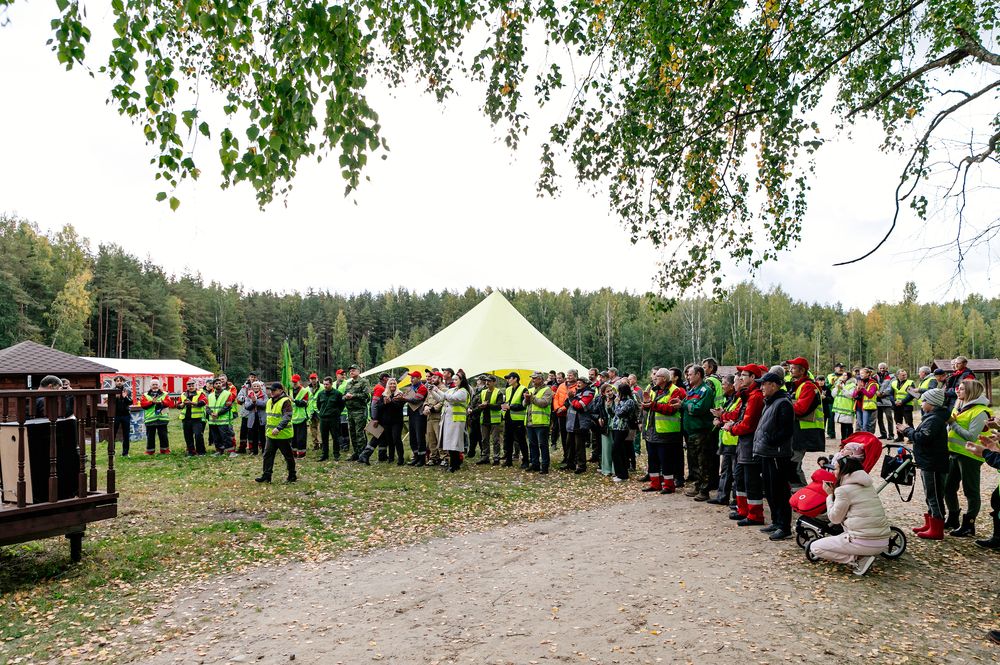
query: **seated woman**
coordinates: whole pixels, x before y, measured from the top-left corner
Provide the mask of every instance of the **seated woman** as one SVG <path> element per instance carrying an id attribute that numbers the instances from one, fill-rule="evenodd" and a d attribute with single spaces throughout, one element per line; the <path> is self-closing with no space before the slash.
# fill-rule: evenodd
<path id="1" fill-rule="evenodd" d="M 845 531 L 839 535 L 825 537 L 809 543 L 811 553 L 816 557 L 850 565 L 856 575 L 864 575 L 870 567 L 875 557 L 887 547 L 891 533 L 888 520 L 883 507 L 873 487 L 872 479 L 864 470 L 861 461 L 854 457 L 847 456 L 836 459 L 835 483 L 828 482 L 823 485 L 827 492 L 827 515 L 832 523 L 842 525 Z"/>

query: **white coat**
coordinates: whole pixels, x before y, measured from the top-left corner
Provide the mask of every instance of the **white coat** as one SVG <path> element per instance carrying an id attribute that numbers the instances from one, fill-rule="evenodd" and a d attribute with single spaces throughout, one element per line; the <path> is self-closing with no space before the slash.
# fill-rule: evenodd
<path id="1" fill-rule="evenodd" d="M 880 499 L 875 492 L 872 479 L 866 472 L 860 470 L 852 473 L 842 479 L 840 486 L 836 487 L 833 495 L 827 497 L 827 513 L 831 523 L 843 525 L 845 532 L 851 539 L 872 540 L 888 539 L 891 535 L 889 522 Z"/>

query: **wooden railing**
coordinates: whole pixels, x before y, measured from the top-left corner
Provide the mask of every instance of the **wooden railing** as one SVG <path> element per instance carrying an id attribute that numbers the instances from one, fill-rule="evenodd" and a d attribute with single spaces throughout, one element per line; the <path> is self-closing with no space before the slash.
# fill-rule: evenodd
<path id="1" fill-rule="evenodd" d="M 26 506 L 25 462 L 27 441 L 25 422 L 42 416 L 49 421 L 49 451 L 48 502 L 59 501 L 59 480 L 56 421 L 67 416 L 67 398 L 73 398 L 73 414 L 78 421 L 76 431 L 79 460 L 75 496 L 82 498 L 98 491 L 97 444 L 99 437 L 98 409 L 103 396 L 108 396 L 106 412 L 109 427 L 113 427 L 117 389 L 71 389 L 67 390 L 0 390 L 0 416 L 5 425 L 18 425 L 16 498 L 19 509 Z M 107 433 L 108 459 L 106 478 L 106 493 L 116 493 L 116 480 L 114 462 L 115 444 L 112 430 Z M 90 444 L 88 458 L 87 441 L 88 437 Z"/>

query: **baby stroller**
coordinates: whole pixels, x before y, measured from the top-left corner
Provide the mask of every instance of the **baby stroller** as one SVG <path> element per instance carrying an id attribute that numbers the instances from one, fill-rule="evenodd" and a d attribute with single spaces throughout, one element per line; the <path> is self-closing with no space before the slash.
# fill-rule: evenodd
<path id="1" fill-rule="evenodd" d="M 819 460 L 820 468 L 812 474 L 810 484 L 793 494 L 790 500 L 790 504 L 793 510 L 800 515 L 795 524 L 796 541 L 799 546 L 805 549 L 807 558 L 811 561 L 816 561 L 808 547 L 808 543 L 823 537 L 842 534 L 843 530 L 841 526 L 830 523 L 826 518 L 826 493 L 823 487 L 823 481 L 835 482 L 835 475 L 830 460 L 822 456 Z M 869 474 L 878 462 L 884 448 L 888 451 L 895 449 L 898 444 L 888 444 L 884 446 L 881 441 L 869 432 L 857 432 L 841 441 L 841 448 L 848 443 L 858 443 L 863 445 L 865 454 L 862 467 Z M 907 541 L 905 533 L 896 526 L 890 526 L 891 533 L 888 547 L 880 554 L 887 559 L 895 559 L 901 556 L 906 550 Z M 908 466 L 913 464 L 912 452 L 904 446 L 898 446 L 904 458 L 903 462 L 886 481 L 875 489 L 879 494 L 886 486 L 903 476 Z"/>

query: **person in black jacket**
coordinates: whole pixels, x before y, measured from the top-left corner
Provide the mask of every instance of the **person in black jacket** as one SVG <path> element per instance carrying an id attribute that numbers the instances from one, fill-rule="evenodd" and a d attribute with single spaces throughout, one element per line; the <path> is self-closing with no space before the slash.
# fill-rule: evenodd
<path id="1" fill-rule="evenodd" d="M 764 396 L 764 409 L 753 439 L 753 455 L 761 460 L 761 470 L 764 488 L 764 496 L 770 509 L 772 524 L 760 530 L 770 534 L 769 539 L 775 541 L 788 538 L 791 534 L 791 509 L 789 503 L 791 492 L 789 482 L 790 465 L 795 419 L 792 403 L 783 387 L 784 383 L 783 377 L 773 372 L 767 372 L 760 381 Z"/>
<path id="2" fill-rule="evenodd" d="M 907 426 L 901 423 L 896 425 L 897 432 L 912 442 L 915 466 L 919 469 L 926 497 L 927 511 L 924 516 L 924 523 L 922 527 L 916 527 L 912 530 L 921 538 L 939 540 L 943 538 L 945 512 L 944 491 L 949 462 L 948 437 L 948 420 L 951 412 L 945 406 L 947 398 L 945 391 L 939 388 L 934 388 L 923 392 L 921 408 L 922 419 L 918 427 Z"/>
<path id="3" fill-rule="evenodd" d="M 120 429 L 122 437 L 122 456 L 128 456 L 130 444 L 131 423 L 130 410 L 133 400 L 130 392 L 126 385 L 124 376 L 115 376 L 114 381 L 114 388 L 119 392 L 113 398 L 115 402 L 115 416 L 112 425 L 112 442 L 116 439 Z"/>

